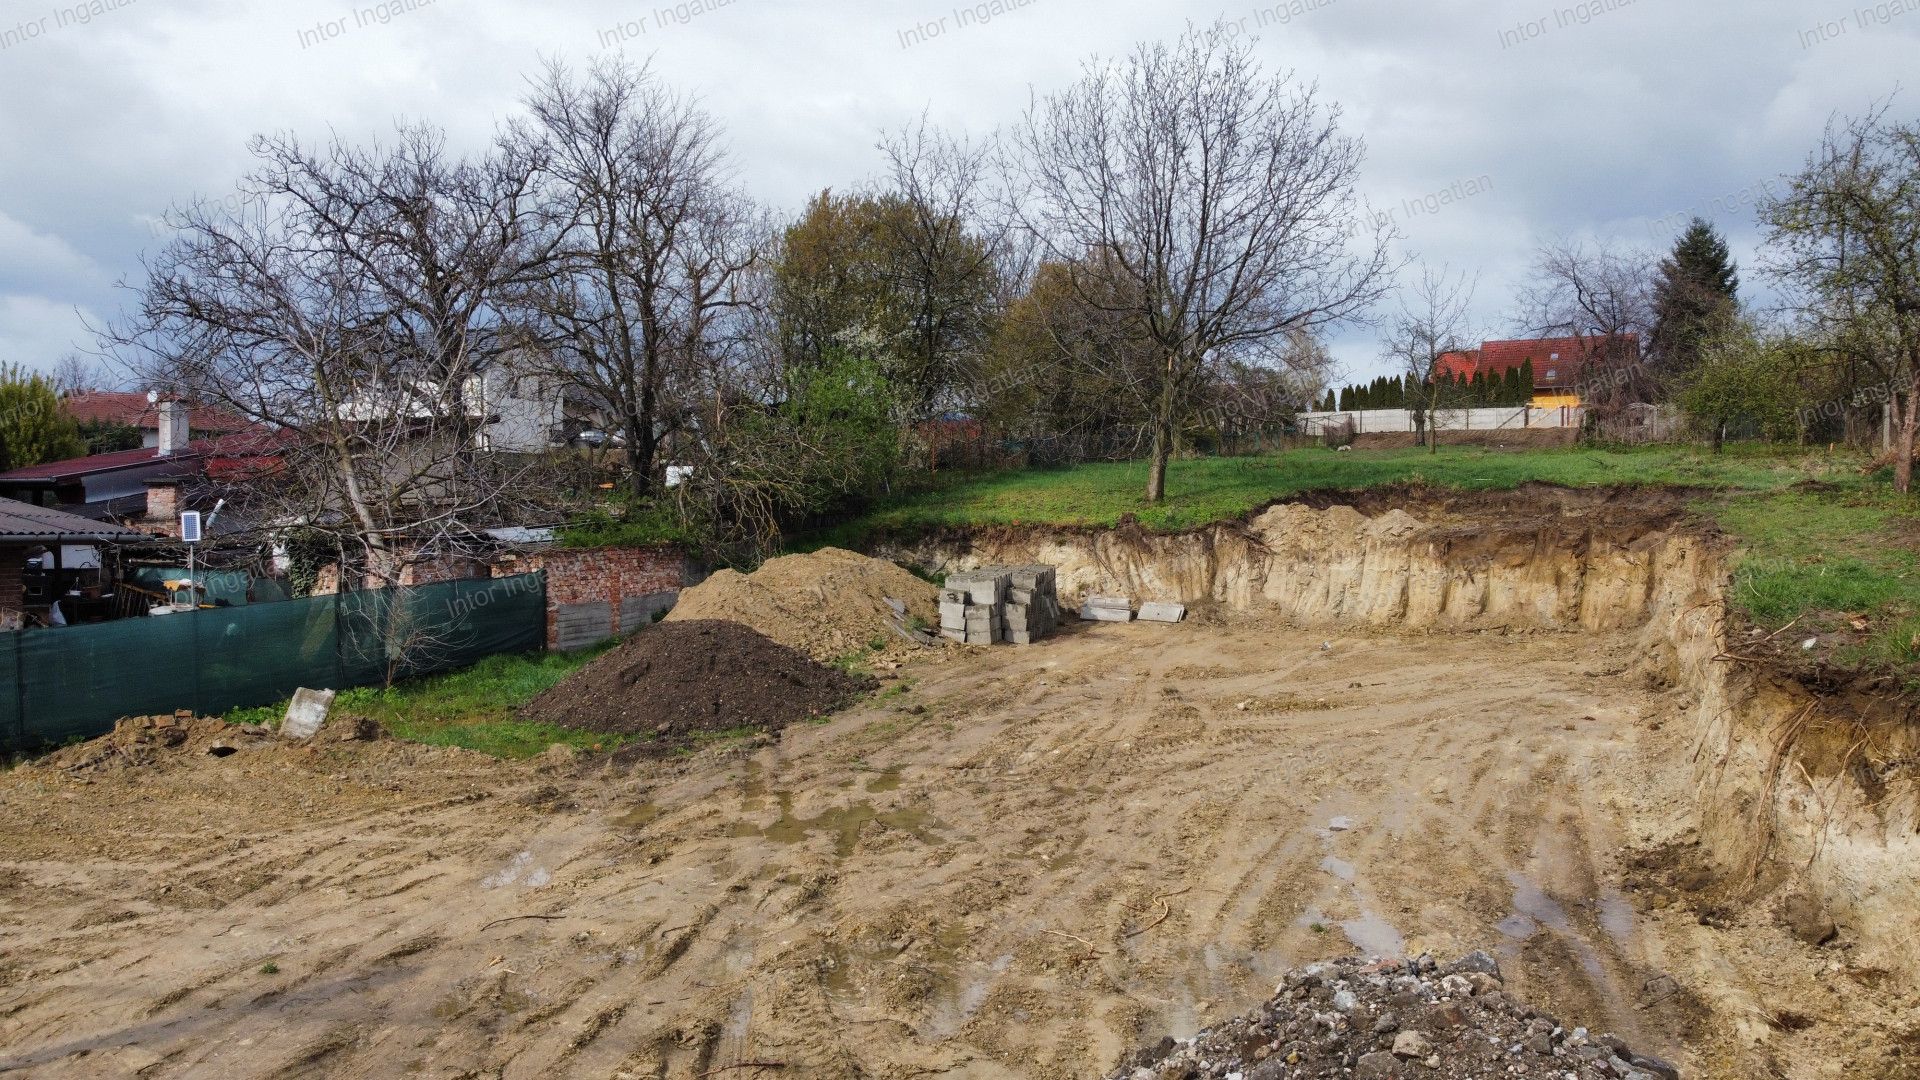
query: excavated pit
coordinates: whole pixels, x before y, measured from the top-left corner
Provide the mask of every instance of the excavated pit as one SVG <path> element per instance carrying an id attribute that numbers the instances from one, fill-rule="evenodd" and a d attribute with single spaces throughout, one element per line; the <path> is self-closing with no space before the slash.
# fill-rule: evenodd
<path id="1" fill-rule="evenodd" d="M 1627 677 L 1683 696 L 1690 769 L 1666 798 L 1685 811 L 1670 840 L 1635 863 L 1655 890 L 1683 881 L 1679 893 L 1707 926 L 1810 899 L 1832 926 L 1847 968 L 1911 988 L 1920 982 L 1920 728 L 1882 680 L 1814 684 L 1740 650 L 1763 632 L 1740 624 L 1728 609 L 1732 544 L 1686 508 L 1690 493 L 1679 489 L 1576 490 L 1535 484 L 1510 493 L 1440 494 L 1417 488 L 1308 496 L 1240 521 L 1173 536 L 1138 531 L 1010 530 L 927 537 L 889 550 L 896 559 L 937 573 L 991 563 L 1057 563 L 1063 598 L 1098 592 L 1246 611 L 1275 610 L 1297 626 L 1437 633 L 1508 632 L 1629 633 L 1637 651 Z M 1783 1022 L 1759 983 L 1719 988 L 1747 1040 L 1758 1045 Z"/>

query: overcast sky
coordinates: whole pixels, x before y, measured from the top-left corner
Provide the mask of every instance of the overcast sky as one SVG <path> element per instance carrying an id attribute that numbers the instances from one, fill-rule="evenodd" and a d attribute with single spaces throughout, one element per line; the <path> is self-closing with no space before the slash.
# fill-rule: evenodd
<path id="1" fill-rule="evenodd" d="M 664 6 L 649 0 L 577 0 L 558 7 L 495 0 L 281 0 L 253 5 L 197 0 L 0 0 L 0 358 L 43 368 L 92 340 L 87 330 L 128 304 L 142 254 L 163 242 L 158 220 L 170 205 L 197 195 L 221 197 L 248 166 L 248 136 L 270 130 L 361 138 L 390 133 L 396 120 L 430 120 L 477 149 L 513 109 L 540 55 L 582 61 L 610 47 L 646 59 L 670 82 L 698 93 L 727 127 L 740 177 L 761 200 L 791 210 L 811 192 L 873 176 L 876 136 L 927 110 L 936 122 L 985 135 L 1016 117 L 1030 95 L 1069 83 L 1083 60 L 1224 16 L 1257 36 L 1263 61 L 1317 82 L 1369 147 L 1362 192 L 1401 223 L 1408 252 L 1480 273 L 1480 318 L 1491 335 L 1513 331 L 1514 292 L 1538 243 L 1562 234 L 1603 236 L 1646 249 L 1665 248 L 1690 213 L 1705 215 L 1726 231 L 1745 270 L 1758 240 L 1751 201 L 1801 164 L 1830 113 L 1857 113 L 1920 71 L 1920 0 L 1860 7 L 1854 0 L 1477 0 L 1297 0 L 1240 6 L 1182 0 L 995 0 L 990 7 L 909 0 L 707 0 Z M 1336 341 L 1336 354 L 1353 377 L 1381 371 L 1372 333 L 1351 332 Z M 1920 86 L 1897 98 L 1896 116 L 1920 116 Z"/>

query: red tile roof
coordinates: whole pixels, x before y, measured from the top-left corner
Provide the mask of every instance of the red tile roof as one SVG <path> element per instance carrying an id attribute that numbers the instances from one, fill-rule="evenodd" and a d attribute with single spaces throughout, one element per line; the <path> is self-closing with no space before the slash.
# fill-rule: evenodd
<path id="1" fill-rule="evenodd" d="M 143 392 L 84 392 L 67 396 L 63 401 L 68 412 L 79 422 L 102 422 L 132 426 L 149 431 L 158 431 L 158 409 Z M 252 426 L 251 422 L 228 411 L 213 406 L 190 405 L 189 424 L 192 432 L 213 434 L 242 431 Z"/>
<path id="2" fill-rule="evenodd" d="M 190 442 L 188 448 L 163 458 L 157 448 L 142 448 L 45 463 L 0 474 L 0 481 L 49 481 L 57 483 L 121 469 L 148 466 L 160 461 L 182 462 L 180 473 L 203 470 L 223 478 L 242 478 L 278 468 L 281 455 L 298 441 L 291 431 L 251 427 L 243 432 Z"/>
<path id="3" fill-rule="evenodd" d="M 163 460 L 191 461 L 200 457 L 200 450 L 193 447 L 164 459 L 156 448 L 141 448 L 47 463 L 0 473 L 0 481 L 66 481 L 121 469 L 150 465 Z"/>
<path id="4" fill-rule="evenodd" d="M 1510 370 L 1532 362 L 1536 389 L 1571 389 L 1577 386 L 1582 372 L 1589 361 L 1604 350 L 1611 338 L 1603 335 L 1587 338 L 1575 337 L 1485 342 L 1480 349 L 1447 354 L 1441 358 L 1438 367 L 1442 373 L 1470 379 L 1476 374 L 1503 376 Z M 1630 349 L 1638 351 L 1638 335 L 1629 334 L 1621 336 Z"/>

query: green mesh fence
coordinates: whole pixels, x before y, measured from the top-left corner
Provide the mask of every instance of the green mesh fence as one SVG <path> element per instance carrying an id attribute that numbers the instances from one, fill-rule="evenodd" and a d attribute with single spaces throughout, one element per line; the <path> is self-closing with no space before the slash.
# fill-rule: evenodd
<path id="1" fill-rule="evenodd" d="M 227 606 L 245 606 L 250 604 L 284 602 L 292 598 L 284 583 L 276 579 L 255 577 L 243 571 L 201 569 L 194 576 L 206 589 L 203 599 L 206 603 Z M 125 575 L 127 581 L 151 592 L 160 593 L 165 591 L 167 581 L 188 577 L 186 568 L 135 567 Z"/>
<path id="2" fill-rule="evenodd" d="M 25 734 L 17 689 L 21 672 L 21 662 L 18 649 L 18 641 L 21 635 L 17 633 L 0 633 L 0 683 L 13 688 L 13 692 L 0 693 L 0 746 L 14 746 L 24 743 Z"/>
<path id="3" fill-rule="evenodd" d="M 344 689 L 466 667 L 491 654 L 538 651 L 546 643 L 544 575 L 534 574 L 510 578 L 454 582 L 399 590 L 356 593 L 48 630 L 0 634 L 0 741 L 7 750 L 30 749 L 103 735 L 120 717 L 169 713 L 184 708 L 205 716 L 282 701 L 300 687 Z"/>

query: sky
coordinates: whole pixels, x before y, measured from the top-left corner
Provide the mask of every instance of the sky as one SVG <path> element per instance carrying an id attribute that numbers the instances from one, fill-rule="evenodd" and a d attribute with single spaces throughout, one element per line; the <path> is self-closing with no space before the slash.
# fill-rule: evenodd
<path id="1" fill-rule="evenodd" d="M 1707 217 L 1726 234 L 1758 300 L 1756 200 L 1801 166 L 1831 116 L 1860 114 L 1920 72 L 1920 0 L 1492 0 L 1294 0 L 1226 6 L 1207 0 L 944 0 L 581 0 L 550 6 L 494 0 L 278 0 L 260 4 L 183 0 L 0 0 L 0 359 L 47 370 L 65 353 L 95 351 L 92 330 L 132 305 L 144 255 L 163 245 L 168 207 L 198 197 L 221 199 L 249 167 L 248 138 L 267 131 L 366 141 L 422 119 L 445 128 L 456 146 L 480 150 L 515 109 L 543 56 L 578 62 L 617 49 L 703 101 L 725 126 L 739 179 L 759 200 L 791 212 L 818 189 L 858 184 L 879 172 L 878 136 L 919 116 L 984 138 L 1017 119 L 1031 96 L 1067 86 L 1085 62 L 1222 17 L 1253 38 L 1262 63 L 1318 85 L 1369 149 L 1360 192 L 1400 226 L 1403 255 L 1478 275 L 1476 323 L 1490 337 L 1513 336 L 1533 251 L 1559 236 L 1599 238 L 1651 252 L 1666 249 L 1691 215 Z M 1374 329 L 1343 330 L 1331 343 L 1344 377 L 1387 373 Z M 1896 95 L 1894 117 L 1920 118 L 1920 87 Z"/>

